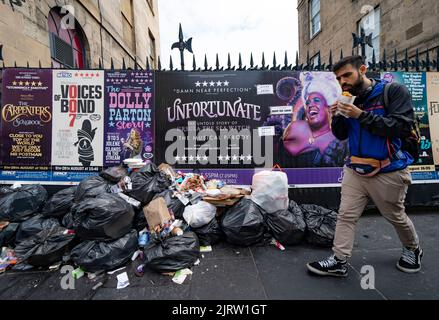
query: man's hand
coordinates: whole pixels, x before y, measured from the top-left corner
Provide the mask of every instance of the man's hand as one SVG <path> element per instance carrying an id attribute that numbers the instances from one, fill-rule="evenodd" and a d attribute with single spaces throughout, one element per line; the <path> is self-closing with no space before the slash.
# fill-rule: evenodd
<path id="1" fill-rule="evenodd" d="M 354 105 L 352 104 L 348 104 L 340 102 L 338 104 L 338 110 L 342 113 L 350 118 L 353 118 L 358 119 L 362 113 L 363 111 Z M 331 113 L 332 111 L 332 106 L 331 108 Z"/>
<path id="2" fill-rule="evenodd" d="M 330 106 L 330 110 L 331 114 L 333 117 L 336 116 L 336 113 L 338 109 L 337 103 L 335 104 L 334 104 Z"/>

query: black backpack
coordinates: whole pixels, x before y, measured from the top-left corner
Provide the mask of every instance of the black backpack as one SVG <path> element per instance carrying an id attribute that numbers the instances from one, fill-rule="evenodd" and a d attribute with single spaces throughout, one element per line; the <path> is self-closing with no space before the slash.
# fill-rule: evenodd
<path id="1" fill-rule="evenodd" d="M 420 122 L 419 117 L 415 115 L 412 125 L 410 135 L 406 137 L 401 138 L 402 144 L 402 150 L 407 151 L 412 156 L 414 160 L 414 165 L 418 162 L 421 151 L 420 146 L 421 139 Z M 393 83 L 385 84 L 384 93 L 384 106 L 386 109 L 389 104 L 389 90 Z"/>

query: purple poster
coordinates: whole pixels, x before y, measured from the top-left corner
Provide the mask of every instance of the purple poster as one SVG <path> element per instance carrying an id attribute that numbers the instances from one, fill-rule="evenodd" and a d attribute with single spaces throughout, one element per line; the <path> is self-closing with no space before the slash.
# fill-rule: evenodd
<path id="1" fill-rule="evenodd" d="M 52 74 L 51 70 L 13 69 L 6 69 L 3 74 L 2 89 L 1 130 L 1 146 L 0 161 L 4 170 L 48 170 L 51 160 L 52 103 Z"/>
<path id="2" fill-rule="evenodd" d="M 111 166 L 118 165 L 124 160 L 128 158 L 139 158 L 148 161 L 153 161 L 154 127 L 153 116 L 154 96 L 154 78 L 152 72 L 142 71 L 119 72 L 115 71 L 106 73 L 105 92 L 105 126 L 104 149 L 104 166 Z"/>

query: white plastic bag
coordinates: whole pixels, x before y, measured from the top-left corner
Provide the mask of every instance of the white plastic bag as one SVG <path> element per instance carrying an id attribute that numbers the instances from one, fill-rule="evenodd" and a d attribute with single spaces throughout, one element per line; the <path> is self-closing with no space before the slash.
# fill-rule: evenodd
<path id="1" fill-rule="evenodd" d="M 184 218 L 189 225 L 194 228 L 198 228 L 208 224 L 215 217 L 216 213 L 216 207 L 208 202 L 203 201 L 199 201 L 198 203 L 186 207 L 183 216 Z"/>
<path id="2" fill-rule="evenodd" d="M 252 181 L 252 190 L 251 199 L 264 210 L 269 213 L 272 213 L 281 210 L 287 210 L 289 202 L 288 195 L 288 179 L 286 173 L 275 171 L 262 171 L 254 174 Z"/>

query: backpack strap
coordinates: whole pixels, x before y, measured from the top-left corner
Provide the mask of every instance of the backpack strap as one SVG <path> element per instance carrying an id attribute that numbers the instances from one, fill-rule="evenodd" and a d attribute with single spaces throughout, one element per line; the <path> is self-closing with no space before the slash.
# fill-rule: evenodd
<path id="1" fill-rule="evenodd" d="M 386 109 L 390 102 L 389 99 L 389 92 L 392 86 L 396 85 L 392 82 L 393 83 L 386 83 L 384 87 L 383 99 L 384 101 L 384 108 Z"/>

